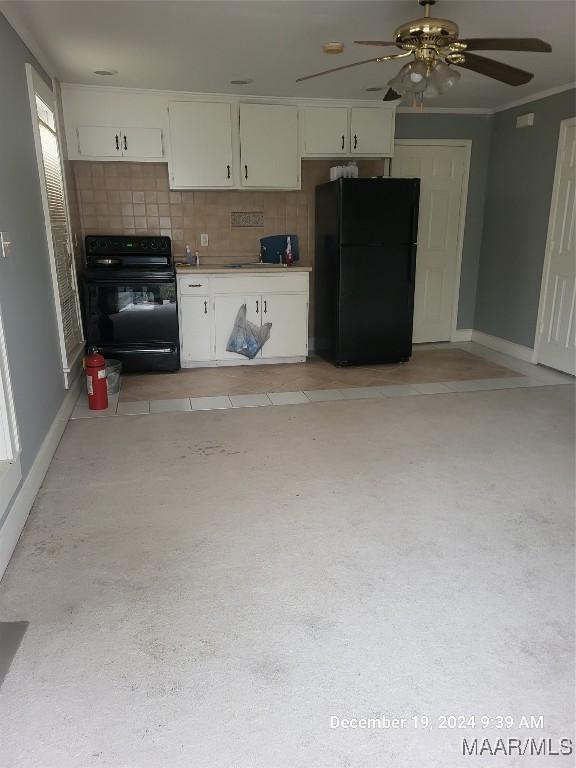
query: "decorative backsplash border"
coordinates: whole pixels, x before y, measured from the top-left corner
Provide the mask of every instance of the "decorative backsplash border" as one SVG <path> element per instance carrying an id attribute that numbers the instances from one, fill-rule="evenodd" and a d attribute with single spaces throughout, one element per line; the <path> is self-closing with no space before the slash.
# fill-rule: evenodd
<path id="1" fill-rule="evenodd" d="M 264 212 L 231 212 L 231 227 L 255 227 L 264 228 Z"/>

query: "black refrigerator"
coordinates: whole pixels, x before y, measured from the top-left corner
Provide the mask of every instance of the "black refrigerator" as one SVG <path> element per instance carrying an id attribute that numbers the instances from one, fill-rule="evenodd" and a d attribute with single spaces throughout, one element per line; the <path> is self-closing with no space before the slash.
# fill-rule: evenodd
<path id="1" fill-rule="evenodd" d="M 318 354 L 337 365 L 407 361 L 411 356 L 420 179 L 366 178 L 347 178 L 316 186 L 315 321 L 315 349 Z"/>

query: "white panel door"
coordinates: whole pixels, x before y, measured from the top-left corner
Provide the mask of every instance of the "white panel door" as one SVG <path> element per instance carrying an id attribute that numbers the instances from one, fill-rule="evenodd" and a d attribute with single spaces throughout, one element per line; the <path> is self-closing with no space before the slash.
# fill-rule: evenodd
<path id="1" fill-rule="evenodd" d="M 272 327 L 270 333 L 270 337 L 262 349 L 262 358 L 307 356 L 307 334 L 308 300 L 306 294 L 270 294 L 262 296 L 262 323 L 272 322 Z"/>
<path id="2" fill-rule="evenodd" d="M 539 328 L 538 362 L 574 375 L 576 371 L 576 262 L 575 249 L 576 245 L 575 230 L 576 208 L 575 192 L 576 176 L 576 117 L 561 123 L 547 244 L 547 263 L 545 267 L 543 286 L 543 303 Z"/>
<path id="3" fill-rule="evenodd" d="M 122 133 L 120 128 L 101 126 L 79 126 L 77 130 L 78 140 L 78 148 L 80 155 L 87 157 L 98 158 L 105 158 L 122 159 L 122 145 L 121 141 Z"/>
<path id="4" fill-rule="evenodd" d="M 211 335 L 211 301 L 209 296 L 181 296 L 179 303 L 180 319 L 181 355 L 182 361 L 206 361 L 213 358 L 213 347 Z"/>
<path id="5" fill-rule="evenodd" d="M 169 170 L 171 187 L 180 188 L 193 187 L 206 188 L 229 187 L 233 185 L 232 132 L 232 107 L 230 103 L 212 102 L 170 102 L 169 107 L 169 123 L 170 139 Z"/>
<path id="6" fill-rule="evenodd" d="M 297 188 L 299 184 L 300 159 L 298 149 L 298 107 L 289 105 L 240 104 L 241 182 L 243 187 L 272 188 Z"/>
<path id="7" fill-rule="evenodd" d="M 349 152 L 348 107 L 304 107 L 302 111 L 303 119 L 303 153 L 307 155 L 326 155 L 335 156 Z"/>
<path id="8" fill-rule="evenodd" d="M 163 154 L 162 130 L 158 128 L 152 128 L 133 127 L 122 129 L 122 153 L 124 158 L 132 158 L 142 160 L 163 160 Z"/>
<path id="9" fill-rule="evenodd" d="M 261 326 L 262 299 L 260 295 L 225 294 L 227 295 L 216 295 L 214 299 L 215 356 L 216 360 L 225 360 L 229 359 L 238 360 L 243 359 L 240 354 L 226 350 L 230 336 L 233 330 L 238 311 L 244 303 L 247 307 L 247 319 L 257 326 Z"/>
<path id="10" fill-rule="evenodd" d="M 366 154 L 380 156 L 392 155 L 394 150 L 394 112 L 389 109 L 366 107 L 352 107 L 351 112 L 351 126 L 350 133 L 352 154 Z"/>
<path id="11" fill-rule="evenodd" d="M 457 296 L 456 285 L 459 269 L 460 215 L 463 201 L 466 157 L 465 148 L 460 146 L 416 145 L 397 144 L 392 162 L 392 177 L 421 178 L 418 239 L 416 270 L 413 341 L 417 343 L 450 340 Z"/>

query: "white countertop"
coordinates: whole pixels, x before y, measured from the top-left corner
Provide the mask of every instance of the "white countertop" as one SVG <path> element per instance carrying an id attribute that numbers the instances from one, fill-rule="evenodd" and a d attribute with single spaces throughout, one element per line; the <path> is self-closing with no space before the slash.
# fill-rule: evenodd
<path id="1" fill-rule="evenodd" d="M 293 265 L 289 267 L 271 264 L 259 265 L 247 265 L 240 267 L 230 267 L 218 265 L 202 265 L 198 266 L 182 265 L 176 264 L 176 270 L 177 274 L 233 274 L 237 275 L 246 274 L 286 274 L 290 272 L 311 272 L 313 267 L 305 266 Z"/>

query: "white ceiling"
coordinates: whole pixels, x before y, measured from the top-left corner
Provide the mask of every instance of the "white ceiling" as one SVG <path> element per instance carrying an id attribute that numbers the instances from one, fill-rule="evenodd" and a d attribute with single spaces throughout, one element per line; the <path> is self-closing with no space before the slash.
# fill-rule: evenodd
<path id="1" fill-rule="evenodd" d="M 422 15 L 422 10 L 415 0 L 377 2 L 360 0 L 280 1 L 213 0 L 208 2 L 175 2 L 171 0 L 55 1 L 21 1 L 2 4 L 14 25 L 27 30 L 49 59 L 57 76 L 64 82 L 217 93 L 238 92 L 240 87 L 228 84 L 232 78 L 249 78 L 254 81 L 243 89 L 246 93 L 268 96 L 381 99 L 382 94 L 365 94 L 366 86 L 385 85 L 404 62 L 374 63 L 299 84 L 295 83 L 296 77 L 381 54 L 385 49 L 353 45 L 353 39 L 389 39 L 398 24 Z M 552 54 L 498 52 L 485 54 L 536 73 L 529 85 L 514 88 L 462 69 L 462 80 L 451 94 L 426 102 L 433 107 L 492 108 L 575 80 L 575 4 L 570 0 L 499 0 L 456 2 L 445 1 L 435 5 L 434 14 L 458 22 L 461 37 L 514 36 L 540 37 L 553 45 Z M 347 45 L 344 54 L 329 57 L 321 52 L 322 42 L 339 39 Z M 100 67 L 119 70 L 116 76 L 103 78 L 91 73 Z"/>

